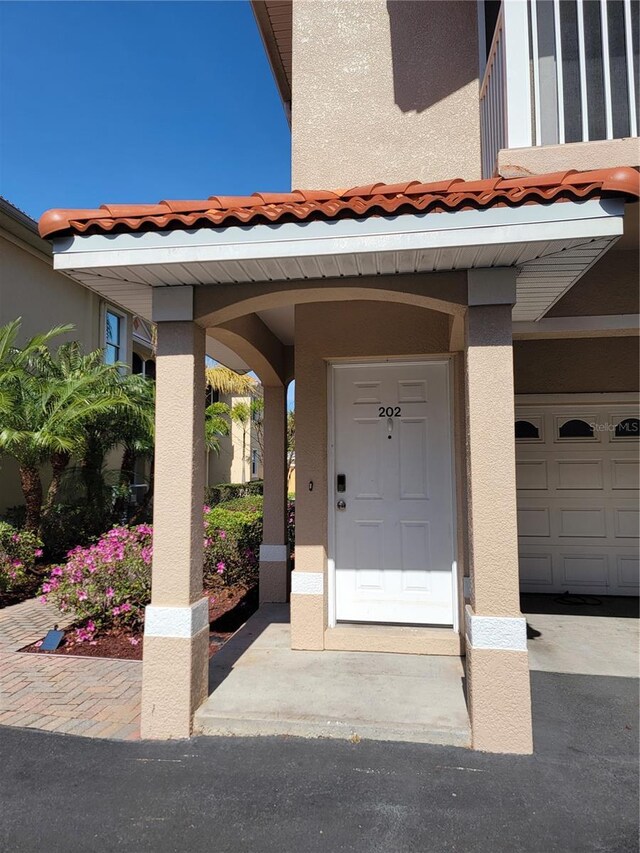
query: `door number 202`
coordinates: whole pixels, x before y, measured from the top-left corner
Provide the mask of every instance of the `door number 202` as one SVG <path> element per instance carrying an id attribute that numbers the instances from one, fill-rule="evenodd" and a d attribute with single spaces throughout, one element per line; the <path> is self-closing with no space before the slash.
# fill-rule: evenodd
<path id="1" fill-rule="evenodd" d="M 381 417 L 401 417 L 401 407 L 399 406 L 394 407 L 388 406 L 389 407 L 380 406 L 378 416 Z"/>

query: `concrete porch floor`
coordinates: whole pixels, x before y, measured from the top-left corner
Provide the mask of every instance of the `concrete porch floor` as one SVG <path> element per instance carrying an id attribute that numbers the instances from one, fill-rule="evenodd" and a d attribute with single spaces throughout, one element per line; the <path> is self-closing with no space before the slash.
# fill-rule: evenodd
<path id="1" fill-rule="evenodd" d="M 195 714 L 194 729 L 196 733 L 211 735 L 281 735 L 418 742 L 462 746 L 470 746 L 470 727 L 464 692 L 464 667 L 459 657 L 332 651 L 294 651 L 290 649 L 289 610 L 287 605 L 267 605 L 261 607 L 212 659 L 210 669 L 209 696 Z"/>

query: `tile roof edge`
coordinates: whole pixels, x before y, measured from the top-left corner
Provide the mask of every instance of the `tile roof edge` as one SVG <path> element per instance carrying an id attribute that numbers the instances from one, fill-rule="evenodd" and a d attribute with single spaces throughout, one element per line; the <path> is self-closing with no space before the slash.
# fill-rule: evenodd
<path id="1" fill-rule="evenodd" d="M 420 194 L 435 193 L 459 197 L 464 194 L 484 193 L 494 199 L 521 188 L 526 196 L 537 188 L 556 186 L 558 190 L 564 188 L 571 190 L 579 185 L 597 185 L 602 195 L 622 195 L 629 199 L 638 199 L 640 195 L 640 173 L 634 167 L 622 166 L 614 168 L 585 171 L 569 170 L 548 175 L 531 175 L 519 180 L 498 178 L 479 181 L 465 181 L 458 179 L 424 184 L 414 181 L 391 185 L 376 183 L 342 190 L 294 190 L 290 193 L 255 193 L 251 196 L 235 197 L 210 196 L 211 209 L 223 214 L 232 210 L 248 210 L 286 204 L 294 207 L 318 200 L 350 203 L 360 199 L 371 199 L 384 194 L 387 187 L 392 195 L 401 196 L 406 195 L 408 203 L 418 189 Z M 80 233 L 99 220 L 111 220 L 110 230 L 117 222 L 129 224 L 129 230 L 136 230 L 133 224 L 134 220 L 151 221 L 156 217 L 181 219 L 177 207 L 184 208 L 189 203 L 175 200 L 149 204 L 105 204 L 97 209 L 49 209 L 41 216 L 38 225 L 39 235 L 44 238 Z M 192 201 L 192 207 L 179 211 L 184 215 L 208 211 L 206 200 Z M 225 199 L 236 204 L 225 209 L 218 199 Z"/>

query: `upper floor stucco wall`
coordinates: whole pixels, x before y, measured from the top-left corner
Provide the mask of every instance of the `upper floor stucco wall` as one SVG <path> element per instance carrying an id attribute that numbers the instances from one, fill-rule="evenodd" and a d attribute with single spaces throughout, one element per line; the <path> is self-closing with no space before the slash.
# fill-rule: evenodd
<path id="1" fill-rule="evenodd" d="M 377 181 L 392 182 L 414 179 L 429 181 L 458 177 L 472 180 L 480 177 L 477 22 L 475 3 L 435 0 L 306 0 L 293 4 L 293 46 L 292 186 L 304 188 L 348 187 Z"/>

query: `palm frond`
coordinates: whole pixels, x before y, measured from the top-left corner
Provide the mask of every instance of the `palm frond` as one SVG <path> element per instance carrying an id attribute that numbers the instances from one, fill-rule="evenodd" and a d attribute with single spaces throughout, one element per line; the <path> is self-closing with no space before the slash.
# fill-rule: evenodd
<path id="1" fill-rule="evenodd" d="M 247 374 L 239 374 L 221 364 L 214 367 L 205 368 L 206 383 L 214 390 L 223 395 L 249 396 L 256 392 L 257 381 Z"/>

